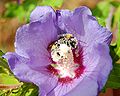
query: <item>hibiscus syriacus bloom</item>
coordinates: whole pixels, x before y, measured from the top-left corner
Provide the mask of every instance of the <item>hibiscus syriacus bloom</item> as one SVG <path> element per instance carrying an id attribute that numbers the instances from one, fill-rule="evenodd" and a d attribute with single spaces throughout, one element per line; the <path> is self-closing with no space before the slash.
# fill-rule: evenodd
<path id="1" fill-rule="evenodd" d="M 111 58 L 109 54 L 109 49 L 108 45 L 109 45 L 112 37 L 112 33 L 105 28 L 99 25 L 96 19 L 92 15 L 91 11 L 86 7 L 82 7 L 78 8 L 73 11 L 65 10 L 60 10 L 54 11 L 51 7 L 47 6 L 38 6 L 32 12 L 30 16 L 30 23 L 22 26 L 17 31 L 15 42 L 15 52 L 7 52 L 4 56 L 8 61 L 10 68 L 14 74 L 19 80 L 28 82 L 32 82 L 38 86 L 40 91 L 39 92 L 39 96 L 97 96 L 98 94 L 105 84 L 109 73 L 112 68 L 112 62 Z"/>

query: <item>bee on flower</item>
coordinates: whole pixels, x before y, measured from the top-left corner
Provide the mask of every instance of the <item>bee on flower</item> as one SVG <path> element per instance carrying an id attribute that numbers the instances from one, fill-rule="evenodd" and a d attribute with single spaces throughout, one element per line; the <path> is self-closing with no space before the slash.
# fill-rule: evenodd
<path id="1" fill-rule="evenodd" d="M 82 6 L 72 11 L 68 10 L 60 10 L 54 11 L 51 7 L 47 6 L 37 6 L 32 12 L 30 16 L 30 23 L 22 26 L 18 29 L 16 33 L 15 46 L 15 52 L 7 52 L 3 57 L 7 59 L 11 70 L 14 74 L 20 81 L 31 82 L 35 84 L 39 87 L 39 96 L 97 96 L 105 84 L 107 80 L 109 74 L 112 68 L 112 60 L 109 54 L 109 45 L 111 41 L 112 37 L 112 33 L 106 28 L 99 25 L 95 17 L 93 17 L 91 12 L 89 8 Z"/>

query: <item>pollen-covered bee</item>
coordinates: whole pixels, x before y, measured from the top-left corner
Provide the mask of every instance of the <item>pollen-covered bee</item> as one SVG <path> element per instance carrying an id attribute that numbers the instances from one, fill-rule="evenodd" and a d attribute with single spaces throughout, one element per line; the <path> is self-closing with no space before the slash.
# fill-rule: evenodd
<path id="1" fill-rule="evenodd" d="M 77 47 L 78 42 L 76 38 L 72 36 L 74 35 L 71 34 L 64 34 L 60 35 L 58 40 L 55 42 L 54 43 L 51 47 L 51 49 L 55 49 L 60 47 L 60 44 L 66 44 L 67 46 L 72 48 L 73 49 Z"/>
<path id="2" fill-rule="evenodd" d="M 66 46 L 73 48 L 73 49 L 76 48 L 78 43 L 76 38 L 72 36 L 74 35 L 70 34 L 61 34 L 63 35 L 59 35 L 61 36 L 59 37 L 61 41 L 65 43 L 66 44 L 68 45 Z"/>
<path id="3" fill-rule="evenodd" d="M 57 61 L 63 58 L 68 58 L 66 57 L 67 55 L 65 54 L 69 54 L 69 53 L 71 50 L 76 48 L 78 43 L 76 38 L 72 36 L 74 35 L 70 34 L 63 34 L 61 35 L 60 35 L 58 40 L 51 45 L 51 55 L 53 59 L 54 57 L 54 61 Z"/>

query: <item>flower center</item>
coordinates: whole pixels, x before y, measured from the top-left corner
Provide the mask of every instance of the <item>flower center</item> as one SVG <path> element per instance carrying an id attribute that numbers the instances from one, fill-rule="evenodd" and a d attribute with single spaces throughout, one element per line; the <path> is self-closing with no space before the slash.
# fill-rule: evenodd
<path id="1" fill-rule="evenodd" d="M 58 40 L 51 45 L 50 44 L 51 51 L 50 49 L 52 60 L 53 60 L 53 64 L 50 65 L 51 68 L 48 69 L 57 76 L 58 76 L 59 80 L 59 81 L 63 82 L 67 82 L 72 80 L 77 77 L 81 74 L 81 66 L 80 62 L 77 61 L 80 61 L 75 59 L 80 59 L 79 52 L 80 50 L 77 49 L 78 45 L 78 42 L 76 38 L 71 35 L 73 34 L 64 34 L 60 36 Z"/>

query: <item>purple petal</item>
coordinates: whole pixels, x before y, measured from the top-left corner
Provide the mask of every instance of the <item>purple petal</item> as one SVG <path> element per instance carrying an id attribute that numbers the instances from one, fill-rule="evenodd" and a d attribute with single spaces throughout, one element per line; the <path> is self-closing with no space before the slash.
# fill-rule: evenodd
<path id="1" fill-rule="evenodd" d="M 29 65 L 33 68 L 38 68 L 39 70 L 39 67 L 49 65 L 50 63 L 50 55 L 47 49 L 49 45 L 50 44 L 54 41 L 56 40 L 57 36 L 57 31 L 54 25 L 54 23 L 52 19 L 51 20 L 52 16 L 51 13 L 48 18 L 47 17 L 46 22 L 42 22 L 42 23 L 39 21 L 30 23 L 29 25 L 25 25 L 18 29 L 17 31 L 15 43 L 15 48 L 16 46 L 15 50 L 17 54 L 23 57 L 29 58 L 31 61 Z"/>
<path id="2" fill-rule="evenodd" d="M 63 30 L 67 32 L 71 32 L 78 31 L 76 32 L 81 33 L 83 28 L 83 25 L 81 21 L 83 20 L 80 20 L 81 18 L 80 16 L 83 14 L 87 14 L 91 15 L 92 13 L 91 12 L 87 7 L 83 6 L 79 8 L 77 8 L 73 11 L 65 10 L 61 10 L 57 11 L 56 15 L 57 13 L 58 25 L 59 26 L 61 30 Z M 71 17 L 75 16 L 73 15 L 78 16 L 80 17 L 79 20 L 75 19 L 77 17 L 71 18 Z M 76 26 L 77 23 L 78 26 Z"/>
<path id="3" fill-rule="evenodd" d="M 95 18 L 96 17 L 91 16 L 91 13 L 89 9 L 85 7 L 81 7 L 76 9 L 72 12 L 67 11 L 66 13 L 66 10 L 59 11 L 59 14 L 57 18 L 58 18 L 58 25 L 60 29 L 72 34 L 76 37 L 78 38 L 78 40 L 82 41 L 89 45 L 95 43 L 95 42 L 102 43 L 104 42 L 108 44 L 110 43 L 112 35 L 112 33 L 105 28 L 100 26 Z"/>
<path id="4" fill-rule="evenodd" d="M 58 82 L 57 86 L 53 89 L 55 90 L 53 90 L 50 92 L 49 92 L 47 96 L 65 96 L 65 94 L 69 93 L 71 91 L 75 88 L 76 88 L 76 85 L 77 87 L 79 83 L 82 82 L 83 78 L 84 80 L 85 75 L 83 73 L 82 76 L 79 78 L 74 79 L 73 81 L 69 83 L 63 84 L 59 82 Z"/>
<path id="5" fill-rule="evenodd" d="M 71 91 L 64 96 L 97 96 L 98 93 L 96 92 L 98 92 L 97 87 L 98 89 L 97 81 L 91 80 L 92 79 L 85 77 L 87 78 L 82 79 L 84 80 L 80 82 L 76 87 L 77 88 L 75 88 Z"/>
<path id="6" fill-rule="evenodd" d="M 3 57 L 7 59 L 8 61 L 9 66 L 12 71 L 17 78 L 19 78 L 19 80 L 29 82 L 31 82 L 37 85 L 40 89 L 40 96 L 46 96 L 46 94 L 47 94 L 56 86 L 58 81 L 57 78 L 47 72 L 46 69 L 40 69 L 40 71 L 39 72 L 31 69 L 31 68 L 26 64 L 30 62 L 30 60 L 22 57 L 16 54 L 17 53 L 12 53 L 8 52 L 10 53 L 6 53 Z"/>
<path id="7" fill-rule="evenodd" d="M 16 53 L 9 52 L 7 53 L 3 56 L 3 57 L 7 59 L 8 63 L 9 66 L 11 70 L 14 74 L 16 76 L 22 81 L 25 81 L 30 82 L 30 81 L 27 77 L 27 73 L 31 72 L 31 70 L 29 70 L 28 66 L 24 64 L 27 64 L 29 61 L 29 59 L 25 58 L 23 58 L 17 55 Z"/>
<path id="8" fill-rule="evenodd" d="M 87 54 L 83 57 L 84 59 L 84 65 L 86 68 L 84 73 L 90 76 L 90 78 L 96 81 L 97 81 L 97 82 L 99 86 L 98 88 L 100 92 L 101 88 L 102 89 L 106 82 L 109 74 L 112 69 L 112 60 L 109 54 L 109 46 L 108 48 L 107 44 L 95 44 L 91 50 L 90 50 L 89 46 L 88 49 L 87 49 L 85 54 Z"/>
<path id="9" fill-rule="evenodd" d="M 88 44 L 94 43 L 92 44 L 97 43 L 103 43 L 110 44 L 112 38 L 112 34 L 107 28 L 100 26 L 95 18 L 96 17 L 94 17 L 90 15 L 84 15 L 86 14 L 82 15 L 83 24 L 84 28 L 84 33 L 86 33 L 82 36 L 80 36 L 80 40 L 81 40 L 87 43 Z"/>
<path id="10" fill-rule="evenodd" d="M 33 22 L 38 21 L 42 21 L 42 22 L 46 21 L 46 18 L 50 15 L 48 14 L 52 14 L 52 19 L 55 19 L 56 17 L 54 10 L 49 6 L 37 6 L 32 12 L 30 16 L 30 21 Z"/>

